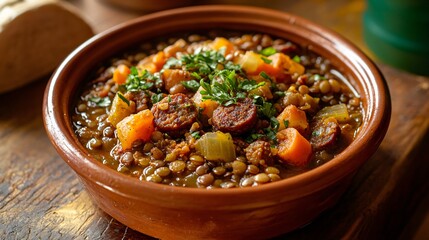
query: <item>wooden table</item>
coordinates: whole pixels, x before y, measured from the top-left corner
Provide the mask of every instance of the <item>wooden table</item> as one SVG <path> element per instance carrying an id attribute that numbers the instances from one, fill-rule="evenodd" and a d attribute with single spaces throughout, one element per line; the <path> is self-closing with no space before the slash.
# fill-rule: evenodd
<path id="1" fill-rule="evenodd" d="M 46 136 L 42 121 L 41 108 L 43 93 L 48 77 L 20 89 L 0 95 L 0 239 L 152 239 L 117 222 L 94 205 L 73 171 L 60 159 Z M 424 228 L 419 228 L 429 209 L 429 182 L 427 176 L 429 168 L 429 159 L 426 150 L 429 146 L 428 126 L 429 122 L 429 78 L 413 75 L 379 63 L 390 89 L 393 109 L 389 131 L 376 154 L 363 166 L 354 179 L 351 187 L 335 207 L 327 211 L 304 228 L 283 236 L 292 239 L 338 239 L 342 238 L 363 239 L 408 239 L 414 236 L 426 236 Z M 300 15 L 340 32 L 367 52 L 361 37 L 361 15 L 365 7 L 364 0 L 336 0 L 332 1 L 312 0 L 301 1 L 288 0 L 284 1 L 270 1 L 270 7 Z M 116 9 L 99 1 L 70 0 L 71 3 L 79 7 L 97 32 L 142 14 Z M 203 3 L 245 3 L 245 1 L 206 1 Z M 263 6 L 265 1 L 254 1 L 254 5 Z"/>

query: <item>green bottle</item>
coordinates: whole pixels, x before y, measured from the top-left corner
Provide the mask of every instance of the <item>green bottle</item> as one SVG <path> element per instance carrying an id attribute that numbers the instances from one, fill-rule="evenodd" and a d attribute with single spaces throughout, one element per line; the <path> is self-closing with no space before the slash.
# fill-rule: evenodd
<path id="1" fill-rule="evenodd" d="M 429 0 L 367 0 L 367 9 L 364 15 L 364 39 L 368 46 L 380 60 L 395 67 L 419 74 L 425 75 L 429 75 Z"/>

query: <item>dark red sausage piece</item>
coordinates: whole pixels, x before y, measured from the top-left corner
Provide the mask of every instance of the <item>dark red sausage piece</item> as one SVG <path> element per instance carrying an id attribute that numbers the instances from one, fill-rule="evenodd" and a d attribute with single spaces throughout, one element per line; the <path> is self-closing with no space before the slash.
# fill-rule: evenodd
<path id="1" fill-rule="evenodd" d="M 315 119 L 311 125 L 312 133 L 310 138 L 310 142 L 314 150 L 321 150 L 328 149 L 335 146 L 337 140 L 341 133 L 341 129 L 336 119 L 331 117 L 326 119 Z"/>
<path id="2" fill-rule="evenodd" d="M 249 131 L 256 123 L 258 119 L 257 114 L 257 107 L 250 98 L 245 98 L 244 100 L 235 104 L 228 106 L 220 106 L 215 109 L 213 113 L 212 122 L 213 126 L 218 130 L 224 132 L 228 132 L 232 134 L 240 134 Z"/>
<path id="3" fill-rule="evenodd" d="M 197 111 L 193 101 L 185 95 L 181 93 L 177 93 L 179 94 L 170 95 L 164 98 L 159 102 L 153 105 L 151 109 L 154 116 L 154 121 L 157 128 L 161 131 L 169 132 L 187 129 L 196 121 Z"/>

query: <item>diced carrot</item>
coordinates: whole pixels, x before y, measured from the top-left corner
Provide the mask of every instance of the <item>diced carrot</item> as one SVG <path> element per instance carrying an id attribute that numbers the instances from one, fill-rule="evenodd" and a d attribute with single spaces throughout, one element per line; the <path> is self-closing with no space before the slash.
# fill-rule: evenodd
<path id="1" fill-rule="evenodd" d="M 116 127 L 116 126 L 121 120 L 135 112 L 135 103 L 131 101 L 128 103 L 119 97 L 118 93 L 114 98 L 112 102 L 111 108 L 107 119 L 112 125 Z"/>
<path id="2" fill-rule="evenodd" d="M 153 58 L 153 62 L 157 68 L 157 71 L 161 70 L 166 61 L 165 55 L 163 51 L 160 51 L 154 55 Z"/>
<path id="3" fill-rule="evenodd" d="M 142 73 L 145 69 L 146 70 L 151 73 L 153 74 L 154 73 L 158 71 L 158 69 L 156 65 L 154 63 L 150 62 L 148 63 L 146 63 L 142 65 L 138 65 L 137 67 Z"/>
<path id="4" fill-rule="evenodd" d="M 117 124 L 117 134 L 120 141 L 123 149 L 131 149 L 134 141 L 139 140 L 147 141 L 150 139 L 151 135 L 154 131 L 155 127 L 154 122 L 154 117 L 152 113 L 149 109 L 147 109 L 132 115 L 125 118 Z"/>
<path id="5" fill-rule="evenodd" d="M 118 65 L 114 71 L 113 75 L 113 79 L 115 83 L 119 84 L 123 84 L 126 82 L 127 78 L 131 71 L 130 70 L 127 65 L 121 64 L 119 65 Z"/>
<path id="6" fill-rule="evenodd" d="M 220 37 L 216 37 L 212 44 L 212 48 L 217 51 L 218 51 L 223 48 L 225 49 L 225 56 L 229 54 L 233 53 L 234 49 L 234 45 L 228 40 L 226 38 Z"/>
<path id="7" fill-rule="evenodd" d="M 277 53 L 268 57 L 269 60 L 271 60 L 271 65 L 276 69 L 281 69 L 285 70 L 290 73 L 296 73 L 300 74 L 300 75 L 304 73 L 305 69 L 302 65 L 294 61 L 288 56 L 282 53 Z"/>
<path id="8" fill-rule="evenodd" d="M 288 164 L 295 166 L 302 167 L 308 164 L 310 157 L 312 153 L 312 149 L 311 145 L 308 140 L 303 137 L 295 128 L 287 128 L 277 133 L 277 138 L 279 142 L 278 147 L 278 151 L 277 155 L 281 158 L 281 160 Z"/>
<path id="9" fill-rule="evenodd" d="M 158 53 L 151 55 L 141 60 L 137 65 L 137 66 L 141 71 L 146 70 L 152 74 L 161 70 L 166 61 L 165 55 L 163 51 L 159 51 Z"/>
<path id="10" fill-rule="evenodd" d="M 286 121 L 288 125 L 287 127 L 291 127 L 297 129 L 301 134 L 305 134 L 308 129 L 308 124 L 305 112 L 299 109 L 294 105 L 288 105 L 277 117 L 278 122 L 279 120 L 279 130 L 282 130 L 286 128 L 285 123 Z"/>

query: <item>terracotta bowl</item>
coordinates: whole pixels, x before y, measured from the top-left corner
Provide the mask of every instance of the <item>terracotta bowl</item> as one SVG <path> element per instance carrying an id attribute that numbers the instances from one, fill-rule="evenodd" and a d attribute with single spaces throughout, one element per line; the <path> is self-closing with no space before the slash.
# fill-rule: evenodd
<path id="1" fill-rule="evenodd" d="M 145 16 L 126 23 L 96 36 L 79 47 L 63 62 L 53 75 L 46 89 L 43 112 L 46 129 L 51 141 L 60 155 L 78 175 L 95 202 L 106 212 L 119 221 L 133 229 L 154 237 L 165 239 L 206 239 L 210 238 L 227 239 L 269 238 L 291 231 L 308 223 L 326 209 L 332 207 L 347 188 L 354 174 L 370 157 L 377 149 L 386 133 L 389 124 L 391 107 L 388 89 L 382 75 L 375 65 L 356 47 L 335 33 L 297 16 L 271 10 L 239 6 L 199 6 L 166 11 Z M 313 51 L 331 60 L 332 64 L 349 78 L 353 86 L 361 96 L 364 110 L 363 124 L 353 143 L 331 161 L 317 168 L 291 178 L 252 188 L 222 189 L 211 190 L 175 187 L 141 181 L 117 172 L 105 166 L 90 156 L 79 142 L 73 131 L 70 116 L 79 87 L 86 78 L 87 74 L 100 62 L 129 47 L 158 36 L 167 34 L 207 30 L 224 29 L 267 33 L 275 36 L 289 39 L 299 44 L 310 46 Z"/>

